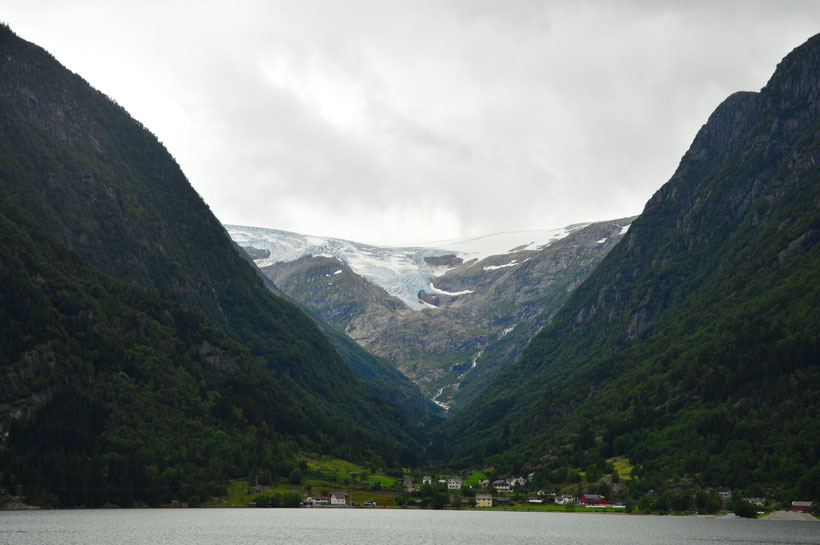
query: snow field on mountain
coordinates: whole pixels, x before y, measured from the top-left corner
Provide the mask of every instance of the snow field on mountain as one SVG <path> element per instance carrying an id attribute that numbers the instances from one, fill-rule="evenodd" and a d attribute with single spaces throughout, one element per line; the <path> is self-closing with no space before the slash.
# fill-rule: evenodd
<path id="1" fill-rule="evenodd" d="M 242 247 L 250 246 L 271 252 L 269 257 L 256 261 L 258 266 L 263 267 L 279 262 L 291 262 L 308 255 L 331 257 L 345 263 L 356 273 L 400 299 L 412 309 L 419 310 L 430 307 L 418 299 L 418 292 L 422 290 L 443 295 L 462 295 L 473 292 L 469 289 L 453 293 L 435 288 L 432 282 L 433 278 L 444 275 L 450 268 L 430 265 L 424 258 L 454 254 L 466 262 L 471 260 L 480 261 L 487 257 L 525 250 L 537 250 L 565 237 L 575 230 L 585 227 L 588 224 L 578 224 L 564 228 L 498 233 L 479 237 L 423 243 L 406 247 L 382 247 L 333 238 L 301 234 L 266 228 L 230 225 L 224 225 L 232 239 Z M 490 270 L 518 265 L 517 259 L 505 265 L 491 265 L 483 268 Z"/>

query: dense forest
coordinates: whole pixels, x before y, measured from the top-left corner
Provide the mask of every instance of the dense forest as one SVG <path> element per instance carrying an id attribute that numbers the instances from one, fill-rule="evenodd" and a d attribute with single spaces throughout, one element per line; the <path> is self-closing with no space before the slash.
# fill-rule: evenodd
<path id="1" fill-rule="evenodd" d="M 72 490 L 134 488 L 154 489 L 158 483 L 190 486 L 200 498 L 206 491 L 193 485 L 246 476 L 252 471 L 288 472 L 297 448 L 331 453 L 353 460 L 372 460 L 385 467 L 413 464 L 420 436 L 414 413 L 373 395 L 374 387 L 360 382 L 309 317 L 293 304 L 275 296 L 234 245 L 158 140 L 114 102 L 62 67 L 49 54 L 0 28 L 0 183 L 3 201 L 4 237 L 0 367 L 0 424 L 7 433 L 0 450 L 0 482 L 7 487 L 19 484 L 45 486 L 58 505 L 125 503 L 146 498 L 77 497 Z"/>

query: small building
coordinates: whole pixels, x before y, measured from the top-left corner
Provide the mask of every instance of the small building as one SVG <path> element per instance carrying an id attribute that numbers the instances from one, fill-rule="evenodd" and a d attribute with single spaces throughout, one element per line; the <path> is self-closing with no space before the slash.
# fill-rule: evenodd
<path id="1" fill-rule="evenodd" d="M 424 475 L 422 479 L 422 484 L 425 485 L 431 485 L 432 483 L 432 476 L 428 475 Z"/>
<path id="2" fill-rule="evenodd" d="M 329 499 L 326 497 L 318 497 L 314 498 L 309 496 L 305 501 L 305 507 L 318 507 L 327 506 L 329 503 Z"/>
<path id="3" fill-rule="evenodd" d="M 478 480 L 478 484 L 482 487 L 486 488 L 490 483 L 489 479 L 485 479 L 487 478 L 483 479 Z"/>
<path id="4" fill-rule="evenodd" d="M 450 490 L 460 490 L 462 487 L 462 479 L 458 477 L 450 477 L 446 479 L 447 489 Z"/>
<path id="5" fill-rule="evenodd" d="M 577 502 L 577 498 L 571 495 L 563 494 L 555 497 L 555 504 L 560 505 L 566 505 Z"/>
<path id="6" fill-rule="evenodd" d="M 527 502 L 530 504 L 542 504 L 543 502 L 544 501 L 540 498 L 530 497 L 532 498 L 528 498 Z"/>
<path id="7" fill-rule="evenodd" d="M 499 492 L 510 492 L 510 483 L 505 479 L 500 479 L 492 482 L 492 486 Z"/>
<path id="8" fill-rule="evenodd" d="M 720 496 L 722 501 L 725 503 L 731 499 L 732 492 L 730 488 L 726 487 L 718 487 L 714 489 Z"/>
<path id="9" fill-rule="evenodd" d="M 476 497 L 476 507 L 493 507 L 493 498 L 492 494 L 476 494 L 475 499 Z"/>
<path id="10" fill-rule="evenodd" d="M 805 511 L 812 507 L 813 502 L 809 501 L 792 501 L 792 511 Z"/>
<path id="11" fill-rule="evenodd" d="M 403 487 L 408 490 L 412 490 L 414 487 L 414 480 L 412 477 L 408 475 L 404 475 L 403 478 Z"/>
<path id="12" fill-rule="evenodd" d="M 331 492 L 329 499 L 329 504 L 332 506 L 344 506 L 348 505 L 349 498 L 349 494 L 346 492 Z"/>
<path id="13" fill-rule="evenodd" d="M 493 498 L 493 505 L 496 506 L 510 506 L 511 504 L 511 499 L 508 497 L 501 496 L 497 496 Z"/>
<path id="14" fill-rule="evenodd" d="M 583 494 L 580 499 L 580 503 L 587 505 L 607 505 L 608 503 L 607 499 L 603 496 L 595 494 Z"/>

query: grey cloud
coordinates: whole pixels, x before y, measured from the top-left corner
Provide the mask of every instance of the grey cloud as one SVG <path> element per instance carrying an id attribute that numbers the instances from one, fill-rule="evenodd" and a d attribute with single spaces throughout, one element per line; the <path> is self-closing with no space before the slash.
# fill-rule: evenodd
<path id="1" fill-rule="evenodd" d="M 163 140 L 217 216 L 225 222 L 252 224 L 382 243 L 484 234 L 488 232 L 549 227 L 639 213 L 648 197 L 668 179 L 698 128 L 721 100 L 735 90 L 759 90 L 784 54 L 817 31 L 820 14 L 818 2 L 512 1 L 278 1 L 200 2 L 107 2 L 79 0 L 69 3 L 34 0 L 5 8 L 3 16 L 22 37 L 37 42 L 130 110 Z"/>

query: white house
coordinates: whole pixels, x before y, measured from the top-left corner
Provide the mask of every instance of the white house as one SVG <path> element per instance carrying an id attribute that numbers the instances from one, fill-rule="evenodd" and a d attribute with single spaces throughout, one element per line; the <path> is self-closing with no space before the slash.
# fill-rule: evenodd
<path id="1" fill-rule="evenodd" d="M 446 479 L 447 488 L 450 490 L 460 490 L 462 487 L 462 479 L 458 477 L 450 477 Z"/>
<path id="2" fill-rule="evenodd" d="M 428 485 L 432 484 L 432 477 L 429 475 L 424 475 L 422 479 L 422 484 L 424 485 Z"/>
<path id="3" fill-rule="evenodd" d="M 330 506 L 344 506 L 348 504 L 349 496 L 347 492 L 332 492 L 330 495 Z"/>
<path id="4" fill-rule="evenodd" d="M 555 500 L 555 504 L 560 505 L 566 505 L 572 503 L 577 503 L 577 498 L 571 495 L 564 494 L 556 496 Z"/>
<path id="5" fill-rule="evenodd" d="M 507 480 L 503 479 L 498 479 L 500 480 L 493 481 L 492 486 L 499 492 L 510 492 L 510 484 Z"/>

